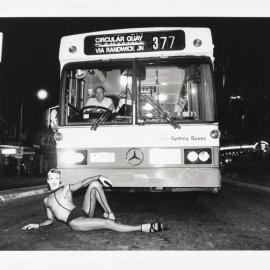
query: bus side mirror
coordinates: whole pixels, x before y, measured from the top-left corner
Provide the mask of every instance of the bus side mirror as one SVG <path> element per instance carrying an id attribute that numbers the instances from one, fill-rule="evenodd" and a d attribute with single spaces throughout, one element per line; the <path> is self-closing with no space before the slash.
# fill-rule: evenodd
<path id="1" fill-rule="evenodd" d="M 52 132 L 57 132 L 58 128 L 59 112 L 59 106 L 55 106 L 50 108 L 47 110 L 47 118 L 46 125 L 48 129 L 50 128 L 54 131 Z"/>
<path id="2" fill-rule="evenodd" d="M 137 70 L 138 76 L 141 81 L 146 79 L 146 68 L 141 68 Z"/>

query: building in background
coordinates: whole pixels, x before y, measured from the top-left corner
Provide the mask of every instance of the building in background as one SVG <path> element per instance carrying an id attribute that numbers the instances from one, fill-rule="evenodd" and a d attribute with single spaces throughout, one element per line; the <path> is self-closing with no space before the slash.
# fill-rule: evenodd
<path id="1" fill-rule="evenodd" d="M 53 136 L 53 132 L 48 130 L 38 130 L 35 135 L 34 139 L 34 143 L 33 146 L 35 150 L 35 161 L 33 169 L 37 174 L 45 174 L 52 168 L 56 167 L 56 158 L 55 141 Z"/>
<path id="2" fill-rule="evenodd" d="M 0 120 L 0 176 L 9 177 L 28 175 L 40 175 L 46 173 L 51 168 L 56 166 L 55 153 L 55 143 L 52 132 L 48 130 L 38 130 L 32 136 L 30 132 L 24 133 L 22 137 L 22 146 L 20 146 L 19 134 L 18 129 L 16 124 L 9 124 L 1 115 Z"/>

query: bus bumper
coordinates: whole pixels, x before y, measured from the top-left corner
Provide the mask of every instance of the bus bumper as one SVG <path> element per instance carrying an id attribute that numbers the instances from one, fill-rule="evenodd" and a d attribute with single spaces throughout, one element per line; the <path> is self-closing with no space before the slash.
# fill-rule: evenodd
<path id="1" fill-rule="evenodd" d="M 213 167 L 209 168 L 168 168 L 134 169 L 88 169 L 77 168 L 67 169 L 58 168 L 61 172 L 61 180 L 63 184 L 75 183 L 88 177 L 91 177 L 97 175 L 103 175 L 111 179 L 113 188 L 150 188 L 155 190 L 174 191 L 209 191 L 217 193 L 221 187 L 221 177 L 219 168 Z"/>

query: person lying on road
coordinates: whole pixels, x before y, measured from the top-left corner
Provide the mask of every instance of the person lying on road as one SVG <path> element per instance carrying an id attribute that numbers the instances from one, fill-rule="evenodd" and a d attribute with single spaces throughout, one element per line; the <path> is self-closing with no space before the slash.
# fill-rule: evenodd
<path id="1" fill-rule="evenodd" d="M 38 224 L 29 224 L 21 228 L 24 230 L 35 229 L 52 224 L 54 219 L 54 217 L 70 226 L 73 230 L 85 231 L 105 229 L 121 232 L 130 232 L 134 231 L 151 232 L 156 232 L 161 231 L 164 229 L 162 224 L 158 222 L 143 224 L 135 226 L 121 224 L 117 222 L 115 216 L 110 207 L 107 201 L 105 194 L 103 190 L 103 186 L 107 187 L 111 187 L 112 185 L 111 181 L 106 177 L 102 176 L 96 176 L 87 178 L 75 184 L 61 185 L 60 176 L 60 171 L 53 169 L 51 169 L 48 174 L 47 182 L 50 188 L 51 192 L 44 200 L 44 204 L 47 212 L 47 220 Z M 84 198 L 82 208 L 73 204 L 72 193 L 88 185 Z M 96 202 L 98 202 L 104 211 L 103 218 L 93 218 L 95 212 Z"/>

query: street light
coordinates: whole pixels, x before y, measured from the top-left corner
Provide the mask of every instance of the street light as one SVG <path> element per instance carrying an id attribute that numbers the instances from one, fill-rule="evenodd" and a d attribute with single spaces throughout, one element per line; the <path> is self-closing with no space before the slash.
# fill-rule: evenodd
<path id="1" fill-rule="evenodd" d="M 23 116 L 23 109 L 25 101 L 23 100 L 20 107 L 20 127 L 19 132 L 20 130 L 19 135 L 19 143 L 21 147 L 22 145 L 22 132 Z M 45 100 L 48 96 L 48 94 L 47 90 L 43 89 L 39 89 L 41 90 L 38 90 L 36 94 L 38 98 L 39 99 L 41 100 Z"/>
<path id="2" fill-rule="evenodd" d="M 47 90 L 43 89 L 41 89 L 37 92 L 37 96 L 40 100 L 44 100 L 48 97 L 48 93 Z"/>
<path id="3" fill-rule="evenodd" d="M 19 137 L 19 143 L 20 149 L 22 146 L 22 134 L 23 116 L 23 109 L 25 101 L 26 100 L 23 100 L 20 107 L 20 120 Z M 43 89 L 39 89 L 36 94 L 39 100 L 44 100 L 48 97 L 48 93 L 47 90 Z M 19 158 L 18 160 L 18 177 L 20 176 L 21 172 L 21 162 Z"/>

